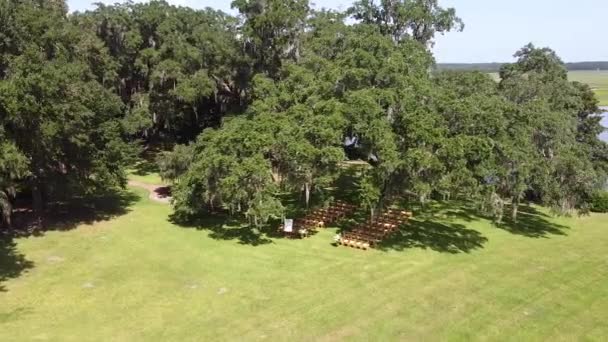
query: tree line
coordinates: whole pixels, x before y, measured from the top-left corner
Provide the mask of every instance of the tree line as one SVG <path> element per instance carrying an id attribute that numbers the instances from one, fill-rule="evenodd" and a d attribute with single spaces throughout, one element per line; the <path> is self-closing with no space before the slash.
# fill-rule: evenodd
<path id="1" fill-rule="evenodd" d="M 437 63 L 437 70 L 481 71 L 486 72 L 499 72 L 501 68 L 505 63 Z M 576 62 L 566 63 L 565 66 L 568 71 L 596 71 L 598 70 L 603 71 L 608 70 L 608 61 L 596 61 L 592 62 Z"/>
<path id="2" fill-rule="evenodd" d="M 9 225 L 14 197 L 18 193 L 29 193 L 35 212 L 42 216 L 46 205 L 54 201 L 126 186 L 126 169 L 145 146 L 160 146 L 166 150 L 158 159 L 162 176 L 173 183 L 175 213 L 185 217 L 200 216 L 218 207 L 249 218 L 255 226 L 284 215 L 283 193 L 300 193 L 305 206 L 316 196 L 322 196 L 343 172 L 346 159 L 362 160 L 368 165 L 354 186 L 361 204 L 373 214 L 404 195 L 422 203 L 434 198 L 467 198 L 500 221 L 507 207 L 516 221 L 519 203 L 529 198 L 564 213 L 588 209 L 589 199 L 608 174 L 608 146 L 597 137 L 602 131 L 597 100 L 588 86 L 568 81 L 566 66 L 552 50 L 528 45 L 516 53 L 517 62 L 500 67 L 500 84 L 481 72 L 437 71 L 431 49 L 435 35 L 465 27 L 454 9 L 441 7 L 437 0 L 357 1 L 346 12 L 313 9 L 307 0 L 236 0 L 231 4 L 239 13 L 236 17 L 213 9 L 195 10 L 158 1 L 97 6 L 95 10 L 68 15 L 65 1 L 11 0 L 0 2 L 0 155 L 0 204 L 5 224 Z"/>

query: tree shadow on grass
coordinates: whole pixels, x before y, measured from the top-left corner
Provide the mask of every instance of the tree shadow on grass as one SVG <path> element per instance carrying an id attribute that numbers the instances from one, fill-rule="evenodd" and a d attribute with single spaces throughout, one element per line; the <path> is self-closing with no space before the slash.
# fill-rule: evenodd
<path id="1" fill-rule="evenodd" d="M 67 200 L 48 203 L 43 220 L 44 225 L 40 226 L 38 219 L 35 216 L 30 206 L 22 206 L 15 210 L 14 217 L 14 227 L 6 232 L 14 238 L 43 235 L 46 231 L 66 231 L 74 229 L 83 224 L 90 224 L 102 221 L 107 221 L 130 212 L 131 206 L 136 202 L 142 198 L 136 194 L 126 190 L 118 190 L 101 195 L 76 197 Z"/>
<path id="2" fill-rule="evenodd" d="M 405 225 L 402 229 L 390 238 L 384 241 L 378 245 L 378 249 L 385 251 L 392 250 L 402 251 L 406 249 L 413 248 L 430 249 L 438 252 L 455 254 L 460 253 L 469 253 L 474 250 L 482 248 L 488 239 L 479 232 L 468 228 L 461 224 L 430 221 L 411 220 L 409 224 Z"/>
<path id="3" fill-rule="evenodd" d="M 0 228 L 0 291 L 7 291 L 3 284 L 6 280 L 19 277 L 24 272 L 34 267 L 33 262 L 27 260 L 25 256 L 17 250 L 14 239 L 35 236 L 41 236 L 48 231 L 66 231 L 74 229 L 80 225 L 109 220 L 121 215 L 127 214 L 134 203 L 141 198 L 135 194 L 127 191 L 118 191 L 102 195 L 74 198 L 67 201 L 55 202 L 48 204 L 44 219 L 44 227 L 40 226 L 30 207 L 26 205 L 21 205 L 15 210 L 13 228 Z"/>
<path id="4" fill-rule="evenodd" d="M 547 238 L 551 235 L 567 235 L 566 231 L 569 227 L 551 221 L 550 216 L 542 212 L 531 206 L 524 206 L 520 208 L 517 223 L 509 219 L 502 223 L 496 224 L 497 227 L 513 234 L 520 235 L 532 238 Z"/>
<path id="5" fill-rule="evenodd" d="M 19 307 L 13 309 L 9 311 L 0 312 L 0 325 L 6 323 L 20 320 L 27 315 L 28 315 L 34 312 L 31 307 Z"/>
<path id="6" fill-rule="evenodd" d="M 430 249 L 435 251 L 454 254 L 459 253 L 467 253 L 482 248 L 488 239 L 478 231 L 466 227 L 466 223 L 484 220 L 491 224 L 492 218 L 484 215 L 472 205 L 465 202 L 449 201 L 451 202 L 434 202 L 421 207 L 416 205 L 411 206 L 416 216 L 397 233 L 377 246 L 381 250 L 404 250 L 410 248 Z M 499 224 L 495 223 L 494 226 L 514 234 L 532 238 L 547 238 L 553 235 L 567 235 L 566 231 L 569 227 L 554 222 L 551 216 L 530 205 L 521 205 L 517 222 L 509 220 Z M 505 212 L 509 212 L 510 208 L 505 208 Z"/>
<path id="7" fill-rule="evenodd" d="M 462 201 L 433 201 L 422 206 L 418 202 L 404 207 L 410 208 L 416 218 L 423 220 L 454 219 L 466 222 L 474 222 L 483 219 L 492 219 L 484 215 L 472 204 Z"/>
<path id="8" fill-rule="evenodd" d="M 502 223 L 493 223 L 494 226 L 514 234 L 534 238 L 548 237 L 551 235 L 567 235 L 566 231 L 569 227 L 556 223 L 550 215 L 539 210 L 533 205 L 524 204 L 520 206 L 518 218 L 517 222 L 514 222 L 507 216 Z M 434 202 L 423 207 L 414 206 L 414 212 L 416 217 L 420 219 L 436 221 L 438 219 L 453 219 L 468 222 L 473 222 L 481 220 L 486 220 L 492 222 L 492 217 L 483 214 L 472 204 L 460 201 L 450 201 L 448 202 Z M 508 206 L 504 208 L 506 215 L 512 209 Z"/>
<path id="9" fill-rule="evenodd" d="M 33 262 L 26 259 L 25 256 L 18 251 L 14 242 L 11 236 L 7 236 L 6 232 L 3 232 L 0 236 L 0 292 L 4 292 L 7 291 L 3 284 L 6 280 L 19 277 L 21 274 L 34 266 Z"/>
<path id="10" fill-rule="evenodd" d="M 216 240 L 231 241 L 237 240 L 240 245 L 257 246 L 270 244 L 274 242 L 269 237 L 269 231 L 259 231 L 250 226 L 242 220 L 235 219 L 224 213 L 220 213 L 208 214 L 204 217 L 198 218 L 185 218 L 175 214 L 170 215 L 169 221 L 175 225 L 183 228 L 209 232 L 209 237 Z"/>
<path id="11" fill-rule="evenodd" d="M 274 242 L 271 239 L 267 238 L 264 233 L 256 231 L 247 226 L 244 226 L 239 228 L 228 228 L 224 227 L 220 229 L 214 230 L 210 233 L 210 237 L 217 240 L 238 240 L 240 244 L 245 245 L 256 246 L 270 244 Z"/>
<path id="12" fill-rule="evenodd" d="M 172 195 L 172 188 L 169 186 L 165 186 L 163 187 L 159 187 L 154 190 L 158 198 L 162 199 L 166 199 L 171 197 Z"/>

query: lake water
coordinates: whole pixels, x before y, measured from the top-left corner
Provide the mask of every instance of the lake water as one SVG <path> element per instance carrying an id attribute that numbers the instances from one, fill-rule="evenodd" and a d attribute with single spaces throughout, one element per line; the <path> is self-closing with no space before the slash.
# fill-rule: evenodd
<path id="1" fill-rule="evenodd" d="M 603 126 L 608 128 L 608 107 L 602 107 L 602 108 L 604 111 L 603 118 L 602 122 Z M 601 139 L 608 142 L 608 132 L 604 132 L 600 137 L 603 138 Z"/>

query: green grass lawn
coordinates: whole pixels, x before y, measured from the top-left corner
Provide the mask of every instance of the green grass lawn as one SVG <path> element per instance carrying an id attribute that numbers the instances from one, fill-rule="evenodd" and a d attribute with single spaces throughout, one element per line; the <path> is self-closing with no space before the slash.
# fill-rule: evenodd
<path id="1" fill-rule="evenodd" d="M 151 157 L 151 160 L 142 159 L 137 163 L 130 169 L 128 171 L 128 175 L 129 179 L 135 181 L 150 184 L 157 185 L 164 184 L 158 172 L 158 166 L 156 162 Z"/>
<path id="2" fill-rule="evenodd" d="M 389 242 L 379 250 L 364 251 L 331 245 L 336 229 L 329 229 L 303 241 L 257 237 L 238 229 L 210 230 L 180 227 L 169 222 L 170 206 L 150 202 L 144 192 L 136 191 L 138 197 L 130 206 L 128 212 L 107 221 L 81 225 L 69 231 L 50 231 L 40 236 L 16 239 L 15 247 L 5 242 L 0 249 L 0 341 L 95 341 L 314 340 L 357 340 L 368 341 L 405 340 L 603 340 L 608 332 L 608 215 L 554 219 L 543 214 L 523 214 L 523 226 L 497 228 L 469 211 L 438 207 L 406 228 L 403 237 Z M 219 227 L 222 223 L 219 219 L 207 221 L 207 228 Z"/>
<path id="3" fill-rule="evenodd" d="M 129 175 L 128 175 L 130 180 L 136 181 L 148 184 L 157 185 L 165 184 L 164 183 L 161 178 L 157 173 L 140 173 L 134 170 L 129 170 Z"/>

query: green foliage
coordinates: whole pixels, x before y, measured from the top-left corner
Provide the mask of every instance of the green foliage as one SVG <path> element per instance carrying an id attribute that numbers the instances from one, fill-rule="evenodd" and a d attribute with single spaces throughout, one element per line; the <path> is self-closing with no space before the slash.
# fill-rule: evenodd
<path id="1" fill-rule="evenodd" d="M 383 34 L 391 37 L 396 43 L 406 39 L 413 39 L 425 45 L 432 45 L 432 40 L 437 33 L 441 34 L 454 30 L 462 30 L 464 25 L 461 19 L 456 16 L 455 9 L 451 8 L 445 9 L 439 6 L 437 0 L 402 0 L 392 1 L 382 0 L 379 5 L 373 0 L 357 0 L 348 11 L 356 20 L 366 24 L 378 25 Z"/>
<path id="2" fill-rule="evenodd" d="M 40 211 L 46 202 L 80 193 L 90 193 L 126 185 L 124 167 L 136 150 L 124 140 L 125 135 L 119 120 L 124 110 L 120 99 L 96 80 L 97 68 L 103 65 L 102 59 L 108 56 L 100 43 L 91 32 L 79 30 L 66 16 L 66 7 L 64 2 L 11 1 L 7 8 L 12 27 L 4 28 L 5 41 L 10 41 L 12 45 L 2 51 L 2 60 L 6 62 L 4 72 L 0 80 L 0 141 L 12 166 L 2 177 L 10 188 L 18 184 L 33 191 L 34 208 Z"/>
<path id="3" fill-rule="evenodd" d="M 12 199 L 16 193 L 16 185 L 28 175 L 28 160 L 17 148 L 13 143 L 5 141 L 1 127 L 0 128 L 0 215 L 3 225 L 11 226 L 12 206 Z"/>
<path id="4" fill-rule="evenodd" d="M 28 175 L 28 167 L 29 161 L 17 147 L 11 142 L 6 141 L 2 129 L 0 129 L 0 188 L 7 188 L 16 180 L 22 179 Z"/>
<path id="5" fill-rule="evenodd" d="M 293 192 L 302 192 L 306 205 L 315 193 L 320 193 L 336 179 L 347 141 L 350 158 L 362 158 L 372 166 L 358 184 L 360 203 L 372 213 L 398 198 L 408 195 L 425 204 L 431 197 L 472 199 L 501 222 L 506 207 L 511 208 L 511 219 L 517 220 L 519 203 L 526 199 L 537 199 L 563 213 L 585 208 L 589 192 L 606 174 L 606 145 L 600 142 L 597 101 L 588 87 L 567 81 L 565 66 L 553 51 L 528 45 L 516 53 L 517 63 L 503 66 L 501 84 L 480 72 L 446 72 L 428 74 L 435 61 L 427 49 L 435 33 L 446 32 L 461 25 L 453 9 L 443 10 L 434 1 L 356 2 L 349 12 L 358 22 L 350 26 L 344 24 L 345 14 L 326 11 L 313 12 L 307 20 L 308 31 L 299 28 L 305 3 L 295 2 L 280 4 L 272 2 L 238 1 L 233 3 L 241 12 L 249 47 L 275 45 L 276 49 L 248 50 L 258 72 L 252 79 L 248 116 L 230 119 L 218 130 L 204 133 L 193 148 L 193 166 L 188 169 L 167 163 L 182 194 L 176 198 L 176 208 L 190 213 L 199 211 L 201 201 L 192 198 L 204 198 L 207 203 L 217 202 L 233 211 L 249 211 L 255 192 L 264 192 L 263 200 L 277 199 L 274 187 Z M 254 174 L 272 176 L 258 187 L 250 187 L 243 179 Z M 177 149 L 168 159 L 180 160 L 183 152 Z M 243 169 L 254 159 L 257 173 Z M 293 14 L 283 13 L 291 7 Z"/>
<path id="6" fill-rule="evenodd" d="M 608 192 L 606 191 L 599 191 L 595 193 L 594 193 L 592 197 L 590 203 L 591 211 L 601 213 L 608 213 Z"/>
<path id="7" fill-rule="evenodd" d="M 176 141 L 185 142 L 192 140 L 205 128 L 219 125 L 221 117 L 229 111 L 240 111 L 249 74 L 246 59 L 237 42 L 236 19 L 222 12 L 209 9 L 197 11 L 188 8 L 172 6 L 163 1 L 152 1 L 144 4 L 134 3 L 115 4 L 110 6 L 99 4 L 95 10 L 74 15 L 72 21 L 86 32 L 92 32 L 103 42 L 102 48 L 107 55 L 95 71 L 98 80 L 121 96 L 128 109 L 124 124 L 131 136 L 150 141 L 172 142 Z"/>
<path id="8" fill-rule="evenodd" d="M 255 205 L 260 205 L 257 196 L 259 192 L 273 193 L 272 176 L 269 170 L 269 165 L 263 157 L 264 146 L 267 140 L 263 134 L 258 135 L 252 130 L 246 137 L 239 134 L 249 127 L 246 119 L 236 118 L 225 124 L 223 130 L 208 130 L 203 133 L 195 145 L 190 148 L 193 152 L 191 167 L 179 170 L 181 163 L 166 163 L 162 172 L 166 175 L 170 173 L 177 184 L 174 195 L 176 211 L 187 216 L 220 205 L 233 212 L 246 212 L 256 200 Z M 173 153 L 166 156 L 166 160 L 180 160 L 180 152 L 186 151 L 181 147 L 176 147 Z"/>
<path id="9" fill-rule="evenodd" d="M 173 151 L 161 153 L 157 158 L 157 162 L 159 166 L 161 179 L 169 181 L 177 181 L 181 175 L 187 172 L 192 162 L 194 152 L 191 146 L 183 145 L 176 145 Z"/>
<path id="10" fill-rule="evenodd" d="M 300 53 L 300 42 L 305 24 L 305 20 L 309 10 L 309 0 L 234 0 L 231 6 L 239 11 L 244 22 L 241 29 L 246 46 L 246 51 L 252 59 L 254 68 L 257 72 L 261 72 L 272 78 L 277 78 L 284 59 L 298 60 Z"/>
<path id="11" fill-rule="evenodd" d="M 260 227 L 267 223 L 271 218 L 278 219 L 283 217 L 285 209 L 280 200 L 271 193 L 260 192 L 256 194 L 252 200 L 246 213 L 246 216 L 252 219 L 255 226 Z"/>
<path id="12" fill-rule="evenodd" d="M 599 140 L 598 134 L 602 131 L 596 99 L 589 88 L 578 83 L 568 82 L 566 68 L 554 51 L 546 48 L 539 49 L 530 44 L 517 53 L 518 63 L 504 66 L 502 70 L 500 87 L 505 96 L 516 105 L 511 112 L 513 116 L 512 132 L 517 132 L 518 143 L 509 148 L 514 151 L 520 150 L 517 160 L 528 160 L 524 164 L 518 163 L 522 168 L 515 169 L 517 178 L 521 180 L 508 186 L 511 190 L 509 196 L 515 204 L 522 197 L 524 191 L 531 191 L 546 204 L 550 205 L 561 213 L 568 213 L 577 208 L 587 207 L 585 200 L 597 185 L 606 180 L 606 144 Z"/>
<path id="13" fill-rule="evenodd" d="M 379 203 L 382 194 L 380 190 L 380 187 L 377 183 L 373 178 L 373 175 L 369 173 L 365 173 L 360 179 L 358 185 L 358 191 L 357 193 L 362 205 L 365 209 L 370 211 L 371 217 L 374 217 L 376 210 L 377 204 Z"/>

